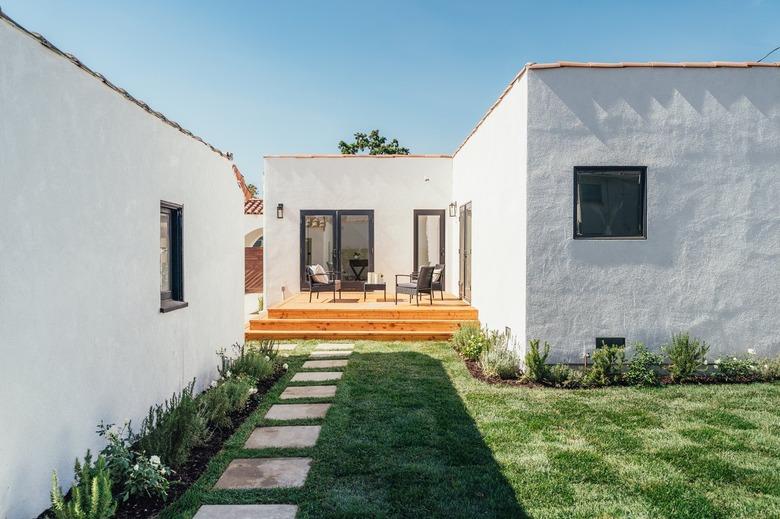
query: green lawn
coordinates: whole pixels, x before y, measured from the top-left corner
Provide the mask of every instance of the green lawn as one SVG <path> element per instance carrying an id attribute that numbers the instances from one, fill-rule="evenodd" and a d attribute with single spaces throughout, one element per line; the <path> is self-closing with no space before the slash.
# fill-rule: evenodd
<path id="1" fill-rule="evenodd" d="M 459 358 L 444 343 L 357 343 L 315 449 L 247 451 L 240 447 L 303 361 L 303 356 L 290 358 L 290 372 L 275 388 L 258 411 L 236 433 L 193 488 L 161 517 L 191 517 L 201 503 L 261 502 L 299 504 L 299 517 L 693 517 L 780 517 L 780 384 L 664 387 L 656 389 L 617 388 L 571 391 L 490 386 L 472 379 Z M 311 456 L 315 461 L 303 489 L 248 491 L 217 491 L 209 490 L 232 458 L 270 455 Z"/>

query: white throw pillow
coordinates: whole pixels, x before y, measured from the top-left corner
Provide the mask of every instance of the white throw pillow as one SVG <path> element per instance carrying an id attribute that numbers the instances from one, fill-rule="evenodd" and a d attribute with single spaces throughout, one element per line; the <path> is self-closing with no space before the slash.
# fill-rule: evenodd
<path id="1" fill-rule="evenodd" d="M 319 264 L 318 264 L 313 267 L 314 273 L 312 276 L 312 280 L 317 283 L 325 283 L 325 284 L 329 283 L 329 278 L 324 268 Z"/>

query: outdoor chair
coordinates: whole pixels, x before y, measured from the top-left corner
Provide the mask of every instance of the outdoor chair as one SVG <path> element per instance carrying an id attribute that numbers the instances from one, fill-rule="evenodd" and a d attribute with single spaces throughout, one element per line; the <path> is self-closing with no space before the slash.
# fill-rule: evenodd
<path id="1" fill-rule="evenodd" d="M 338 273 L 331 271 L 327 271 L 320 265 L 306 265 L 306 279 L 309 290 L 309 302 L 312 302 L 312 293 L 317 293 L 317 299 L 320 292 L 333 292 L 333 304 L 336 300 L 336 291 L 341 299 L 341 280 L 338 279 Z"/>
<path id="2" fill-rule="evenodd" d="M 395 304 L 398 305 L 398 294 L 409 294 L 411 302 L 413 296 L 416 298 L 417 306 L 419 305 L 420 294 L 428 294 L 430 299 L 431 306 L 433 302 L 433 296 L 432 279 L 435 266 L 423 266 L 417 275 L 411 274 L 397 274 L 395 277 Z M 399 283 L 400 277 L 408 277 L 411 282 Z"/>
<path id="3" fill-rule="evenodd" d="M 435 264 L 434 267 L 432 282 L 432 287 L 434 291 L 439 291 L 440 293 L 441 300 L 444 300 L 443 293 L 443 278 L 445 266 L 444 264 Z M 411 280 L 414 281 L 417 279 L 419 273 L 413 273 Z"/>

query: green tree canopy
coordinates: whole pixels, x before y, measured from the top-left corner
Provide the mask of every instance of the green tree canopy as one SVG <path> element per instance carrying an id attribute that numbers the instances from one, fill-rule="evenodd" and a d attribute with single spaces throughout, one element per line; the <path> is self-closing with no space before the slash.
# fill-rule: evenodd
<path id="1" fill-rule="evenodd" d="M 247 189 L 248 189 L 252 196 L 252 197 L 256 197 L 258 192 L 258 188 L 253 184 L 251 184 L 251 183 L 247 185 Z"/>
<path id="2" fill-rule="evenodd" d="M 352 144 L 341 140 L 338 145 L 342 154 L 347 155 L 353 155 L 358 154 L 367 150 L 369 155 L 409 155 L 409 149 L 405 147 L 401 147 L 397 139 L 393 139 L 387 143 L 387 138 L 379 134 L 379 130 L 374 129 L 368 134 L 361 132 L 354 133 L 355 140 Z"/>

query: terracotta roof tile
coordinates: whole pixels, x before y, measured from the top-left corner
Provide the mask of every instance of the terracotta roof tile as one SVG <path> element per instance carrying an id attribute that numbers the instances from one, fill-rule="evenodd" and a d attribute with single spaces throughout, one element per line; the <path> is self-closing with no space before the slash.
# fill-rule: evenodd
<path id="1" fill-rule="evenodd" d="M 244 214 L 249 215 L 263 215 L 263 200 L 261 199 L 253 198 L 246 201 L 244 207 Z"/>

